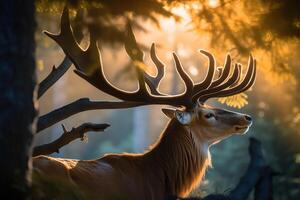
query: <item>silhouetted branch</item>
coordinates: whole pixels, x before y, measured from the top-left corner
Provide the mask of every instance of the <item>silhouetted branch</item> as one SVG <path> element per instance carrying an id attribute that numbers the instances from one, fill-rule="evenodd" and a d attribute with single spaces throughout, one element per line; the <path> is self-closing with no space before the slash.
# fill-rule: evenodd
<path id="1" fill-rule="evenodd" d="M 282 173 L 276 172 L 269 166 L 265 166 L 263 170 L 262 176 L 258 182 L 255 187 L 254 199 L 257 200 L 269 200 L 273 199 L 272 182 L 274 176 L 277 176 L 281 174 Z"/>
<path id="2" fill-rule="evenodd" d="M 253 189 L 255 188 L 255 186 L 259 180 L 262 176 L 265 168 L 267 165 L 264 157 L 262 151 L 261 142 L 254 138 L 250 138 L 249 152 L 250 158 L 250 162 L 247 170 L 244 175 L 240 180 L 238 184 L 235 189 L 232 190 L 229 195 L 230 199 L 235 200 L 245 200 Z"/>
<path id="3" fill-rule="evenodd" d="M 60 121 L 78 113 L 89 110 L 106 109 L 121 109 L 135 107 L 141 106 L 145 105 L 145 103 L 135 102 L 118 102 L 96 101 L 91 101 L 87 98 L 82 98 L 80 99 L 75 101 L 69 104 L 55 110 L 51 111 L 51 112 L 39 117 L 37 125 L 37 132 L 41 131 Z"/>
<path id="4" fill-rule="evenodd" d="M 59 152 L 59 149 L 64 146 L 68 144 L 74 140 L 81 138 L 83 141 L 84 135 L 85 133 L 91 131 L 95 131 L 97 132 L 105 130 L 106 128 L 110 126 L 111 125 L 105 124 L 101 124 L 85 123 L 76 128 L 72 128 L 72 130 L 68 131 L 66 129 L 62 124 L 63 132 L 63 134 L 57 139 L 51 143 L 38 146 L 34 148 L 33 152 L 33 156 L 42 155 L 48 155 L 55 152 Z"/>
<path id="5" fill-rule="evenodd" d="M 66 73 L 73 63 L 71 61 L 66 55 L 63 60 L 59 66 L 57 67 L 54 65 L 49 75 L 38 85 L 38 89 L 37 96 L 39 98 L 53 85 Z M 74 20 L 75 24 L 74 29 L 74 34 L 76 38 L 80 42 L 83 38 L 84 36 L 82 32 L 82 24 L 80 24 L 80 20 L 83 16 L 83 12 L 80 10 L 76 16 Z"/>
<path id="6" fill-rule="evenodd" d="M 64 57 L 64 58 L 61 64 L 56 68 L 55 65 L 53 67 L 49 75 L 42 81 L 41 82 L 38 87 L 38 98 L 39 98 L 55 83 L 67 72 L 67 70 L 71 67 L 72 63 L 67 57 Z"/>

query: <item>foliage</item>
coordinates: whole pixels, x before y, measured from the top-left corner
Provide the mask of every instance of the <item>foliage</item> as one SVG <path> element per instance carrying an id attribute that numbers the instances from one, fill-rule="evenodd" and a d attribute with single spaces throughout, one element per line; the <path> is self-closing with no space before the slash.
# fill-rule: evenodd
<path id="1" fill-rule="evenodd" d="M 73 16 L 79 10 L 85 10 L 87 17 L 81 23 L 85 24 L 89 29 L 91 31 L 98 37 L 99 41 L 113 45 L 121 44 L 124 43 L 126 31 L 126 22 L 130 20 L 132 22 L 132 26 L 144 31 L 142 23 L 138 19 L 149 20 L 158 25 L 159 23 L 156 16 L 163 16 L 168 17 L 175 16 L 170 12 L 164 8 L 164 4 L 156 0 L 116 0 L 112 1 L 106 0 L 94 0 L 90 1 L 78 0 L 73 0 L 63 1 L 57 0 L 51 1 L 37 0 L 36 3 L 38 13 L 52 13 L 60 14 L 67 1 L 69 7 L 73 8 Z"/>
<path id="2" fill-rule="evenodd" d="M 248 104 L 247 98 L 248 98 L 246 94 L 245 93 L 242 93 L 232 96 L 224 98 L 219 98 L 218 100 L 219 102 L 227 105 L 232 107 L 239 108 L 239 109 L 243 107 Z"/>

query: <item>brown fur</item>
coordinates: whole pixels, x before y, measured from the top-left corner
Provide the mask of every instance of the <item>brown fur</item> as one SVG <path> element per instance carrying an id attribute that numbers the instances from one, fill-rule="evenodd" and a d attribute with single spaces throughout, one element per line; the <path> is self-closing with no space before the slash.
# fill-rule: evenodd
<path id="1" fill-rule="evenodd" d="M 66 179 L 78 185 L 92 195 L 92 199 L 107 199 L 111 200 L 118 199 L 139 200 L 143 199 L 148 200 L 159 200 L 170 194 L 182 197 L 188 195 L 193 188 L 201 181 L 207 167 L 210 163 L 210 156 L 207 147 L 201 146 L 201 142 L 188 127 L 182 125 L 173 118 L 169 123 L 158 142 L 147 152 L 143 154 L 109 154 L 99 159 L 86 161 L 66 159 L 54 158 L 43 156 L 34 157 L 33 166 L 48 175 L 55 176 Z"/>

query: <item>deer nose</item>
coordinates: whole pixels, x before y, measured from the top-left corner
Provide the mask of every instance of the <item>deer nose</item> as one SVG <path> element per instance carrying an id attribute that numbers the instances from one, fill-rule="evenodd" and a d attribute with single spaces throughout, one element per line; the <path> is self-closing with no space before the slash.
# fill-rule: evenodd
<path id="1" fill-rule="evenodd" d="M 246 121 L 251 122 L 252 122 L 252 117 L 248 115 L 245 115 L 245 117 Z"/>

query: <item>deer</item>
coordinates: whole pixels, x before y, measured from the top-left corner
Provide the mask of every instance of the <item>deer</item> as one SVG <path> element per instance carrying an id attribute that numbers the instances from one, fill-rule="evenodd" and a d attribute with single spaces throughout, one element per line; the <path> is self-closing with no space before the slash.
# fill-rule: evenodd
<path id="1" fill-rule="evenodd" d="M 96 38 L 91 31 L 89 46 L 84 50 L 77 43 L 70 24 L 68 10 L 64 9 L 61 19 L 61 29 L 59 34 L 45 33 L 58 43 L 68 57 L 75 65 L 75 73 L 99 90 L 125 102 L 137 102 L 141 105 L 166 105 L 171 107 L 161 109 L 163 113 L 170 119 L 157 142 L 143 153 L 135 154 L 131 153 L 113 154 L 107 154 L 100 158 L 92 160 L 81 160 L 57 158 L 41 155 L 33 158 L 33 167 L 42 174 L 60 178 L 80 187 L 90 195 L 91 199 L 112 200 L 116 199 L 135 200 L 161 200 L 170 194 L 179 197 L 185 197 L 197 186 L 201 183 L 207 169 L 211 164 L 211 158 L 209 150 L 211 146 L 232 135 L 238 135 L 246 133 L 252 124 L 252 118 L 248 115 L 210 106 L 205 103 L 208 99 L 232 96 L 246 91 L 254 84 L 256 75 L 256 61 L 250 53 L 247 70 L 243 76 L 240 64 L 232 64 L 232 59 L 228 53 L 223 67 L 217 69 L 214 56 L 205 50 L 199 51 L 210 60 L 207 73 L 203 81 L 195 84 L 183 68 L 177 54 L 173 53 L 175 67 L 185 85 L 185 91 L 177 95 L 168 95 L 161 93 L 158 89 L 158 85 L 163 76 L 159 75 L 153 77 L 137 67 L 137 75 L 139 87 L 136 91 L 130 92 L 119 89 L 114 86 L 107 80 L 103 71 L 100 54 Z M 165 66 L 156 55 L 154 43 L 150 50 L 152 60 L 160 73 Z M 142 60 L 142 52 L 137 51 L 127 53 Z"/>

